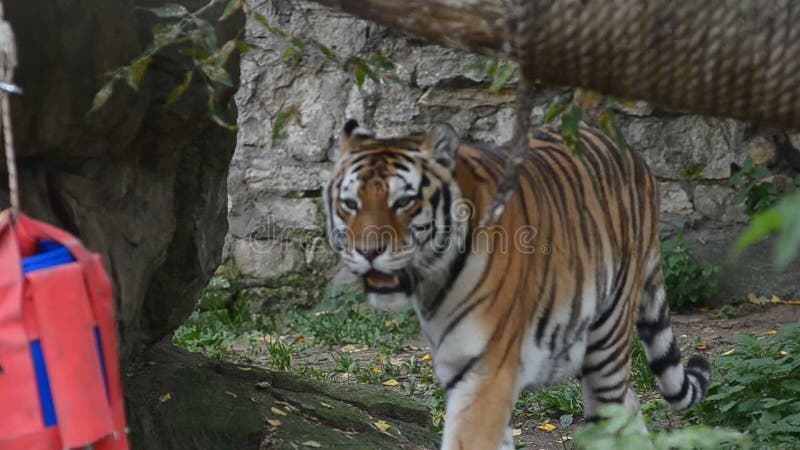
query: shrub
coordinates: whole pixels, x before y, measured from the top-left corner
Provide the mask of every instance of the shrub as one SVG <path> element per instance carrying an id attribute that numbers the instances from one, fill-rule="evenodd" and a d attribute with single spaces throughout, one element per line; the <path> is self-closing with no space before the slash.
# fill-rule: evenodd
<path id="1" fill-rule="evenodd" d="M 709 396 L 695 409 L 687 414 L 687 418 L 693 422 L 731 427 L 749 432 L 759 448 L 796 448 L 800 438 L 800 323 L 785 326 L 776 334 L 768 332 L 760 338 L 752 335 L 737 336 L 734 340 L 738 345 L 732 350 L 712 360 L 713 368 Z"/>
<path id="2" fill-rule="evenodd" d="M 748 214 L 751 215 L 764 211 L 774 204 L 779 199 L 776 187 L 773 183 L 764 180 L 771 175 L 769 169 L 765 166 L 754 167 L 750 156 L 744 162 L 743 166 L 740 171 L 730 178 L 729 183 L 734 187 L 738 186 L 738 189 L 732 200 L 734 204 L 740 204 L 744 203 Z"/>
<path id="3" fill-rule="evenodd" d="M 643 434 L 639 431 L 644 428 L 643 417 L 635 415 L 623 407 L 615 405 L 609 405 L 600 410 L 600 415 L 606 419 L 596 424 L 577 430 L 575 434 L 575 441 L 579 448 L 598 450 L 643 449 L 665 450 L 682 449 L 707 449 L 714 450 L 735 445 L 738 448 L 748 448 L 749 444 L 746 437 L 735 431 L 715 428 L 705 425 L 697 425 L 676 430 L 672 430 Z"/>
<path id="4" fill-rule="evenodd" d="M 719 267 L 709 263 L 700 263 L 688 252 L 693 242 L 684 240 L 683 233 L 679 234 L 671 239 L 662 240 L 661 247 L 662 262 L 667 299 L 671 308 L 678 310 L 690 305 L 697 306 L 705 304 L 714 298 L 718 291 L 718 283 L 714 276 L 719 271 Z"/>

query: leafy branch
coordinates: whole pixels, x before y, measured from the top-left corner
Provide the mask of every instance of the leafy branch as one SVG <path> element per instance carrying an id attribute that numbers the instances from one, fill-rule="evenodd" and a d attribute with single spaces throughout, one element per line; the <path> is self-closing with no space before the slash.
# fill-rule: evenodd
<path id="1" fill-rule="evenodd" d="M 223 116 L 228 96 L 221 93 L 235 89 L 235 85 L 226 67 L 234 50 L 244 54 L 250 47 L 238 38 L 231 39 L 220 46 L 214 25 L 201 16 L 221 1 L 212 0 L 194 12 L 181 5 L 169 3 L 156 7 L 143 9 L 166 21 L 155 25 L 152 29 L 152 41 L 141 55 L 129 64 L 107 72 L 104 76 L 106 80 L 95 96 L 89 113 L 95 113 L 107 103 L 118 83 L 123 83 L 138 93 L 143 78 L 155 55 L 171 47 L 182 46 L 182 53 L 191 58 L 192 68 L 185 72 L 181 83 L 174 87 L 167 97 L 164 104 L 171 106 L 180 100 L 196 77 L 201 78 L 207 89 L 209 114 L 214 122 L 223 127 L 232 130 L 236 129 L 235 125 L 229 124 Z M 242 0 L 229 0 L 217 21 L 223 21 L 242 8 Z"/>
<path id="2" fill-rule="evenodd" d="M 169 3 L 156 7 L 143 9 L 164 20 L 152 28 L 152 41 L 141 55 L 135 58 L 131 63 L 107 72 L 104 76 L 105 81 L 94 97 L 89 114 L 95 113 L 107 103 L 118 84 L 126 85 L 138 93 L 142 81 L 155 56 L 168 48 L 179 47 L 181 52 L 192 59 L 192 68 L 184 73 L 182 81 L 173 88 L 166 98 L 165 105 L 172 106 L 181 99 L 195 80 L 201 80 L 207 89 L 209 115 L 215 123 L 229 130 L 236 130 L 236 126 L 226 121 L 224 112 L 230 99 L 229 92 L 237 87 L 225 66 L 235 51 L 244 54 L 251 47 L 238 36 L 220 45 L 213 23 L 200 17 L 212 7 L 221 4 L 222 0 L 210 0 L 207 4 L 194 12 L 179 4 Z M 376 83 L 400 82 L 394 72 L 396 68 L 395 63 L 381 53 L 365 57 L 354 55 L 341 55 L 314 38 L 304 38 L 270 24 L 266 17 L 252 9 L 245 0 L 228 0 L 218 21 L 224 21 L 238 11 L 242 11 L 272 34 L 287 43 L 287 48 L 281 56 L 283 62 L 291 66 L 299 64 L 310 53 L 318 54 L 328 61 L 352 73 L 354 82 L 361 88 L 368 79 Z M 284 128 L 293 120 L 302 126 L 299 108 L 295 105 L 283 109 L 276 117 L 274 126 L 273 139 L 280 140 L 285 138 Z"/>

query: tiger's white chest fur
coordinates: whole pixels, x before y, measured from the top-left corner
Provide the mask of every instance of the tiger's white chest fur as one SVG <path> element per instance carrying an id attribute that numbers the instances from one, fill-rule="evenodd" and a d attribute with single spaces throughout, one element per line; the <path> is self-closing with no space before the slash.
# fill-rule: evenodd
<path id="1" fill-rule="evenodd" d="M 444 387 L 473 359 L 485 353 L 491 332 L 480 319 L 478 314 L 467 314 L 453 326 L 452 321 L 462 313 L 481 278 L 490 256 L 485 250 L 475 250 L 468 257 L 464 267 L 435 315 L 426 320 L 420 310 L 420 304 L 426 302 L 424 298 L 415 304 L 422 328 L 431 345 L 436 375 Z M 554 311 L 541 338 L 537 338 L 536 321 L 531 322 L 518 355 L 511 355 L 520 361 L 516 389 L 518 393 L 527 388 L 534 389 L 554 384 L 580 373 L 587 345 L 588 325 L 596 315 L 597 299 L 593 280 L 588 279 L 583 288 L 581 315 L 575 321 L 568 311 Z M 536 299 L 519 298 L 515 301 L 535 303 Z M 570 325 L 574 323 L 583 324 L 578 330 Z"/>

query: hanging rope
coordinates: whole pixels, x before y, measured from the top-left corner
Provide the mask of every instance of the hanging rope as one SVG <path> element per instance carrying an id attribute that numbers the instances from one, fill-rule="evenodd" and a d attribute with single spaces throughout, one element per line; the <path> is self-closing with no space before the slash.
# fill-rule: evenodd
<path id="1" fill-rule="evenodd" d="M 2 128 L 9 182 L 10 208 L 12 218 L 15 222 L 19 212 L 19 200 L 17 174 L 15 160 L 14 147 L 9 97 L 11 93 L 21 93 L 20 89 L 13 83 L 14 72 L 17 65 L 17 59 L 15 38 L 9 23 L 4 20 L 3 5 L 0 1 L 0 120 L 2 120 Z"/>
<path id="2" fill-rule="evenodd" d="M 531 123 L 530 116 L 534 105 L 533 101 L 536 88 L 533 80 L 528 79 L 523 69 L 517 88 L 517 102 L 515 128 L 511 140 L 503 145 L 509 154 L 502 176 L 492 200 L 483 217 L 480 226 L 485 227 L 494 223 L 499 219 L 518 184 L 522 168 L 525 161 L 525 153 L 529 150 L 528 137 Z M 514 39 L 512 55 L 520 55 L 521 36 L 526 27 L 524 20 L 524 0 L 507 0 L 506 5 L 508 16 L 508 25 Z"/>

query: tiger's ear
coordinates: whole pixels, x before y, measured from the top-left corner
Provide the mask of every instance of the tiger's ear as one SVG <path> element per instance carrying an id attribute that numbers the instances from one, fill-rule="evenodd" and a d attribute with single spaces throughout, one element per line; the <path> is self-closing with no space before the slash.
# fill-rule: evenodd
<path id="1" fill-rule="evenodd" d="M 343 154 L 348 153 L 356 146 L 358 142 L 368 139 L 371 139 L 375 137 L 374 133 L 370 130 L 360 127 L 358 122 L 354 119 L 348 119 L 343 128 L 340 140 L 340 152 Z"/>
<path id="2" fill-rule="evenodd" d="M 451 169 L 455 168 L 456 154 L 460 144 L 460 140 L 455 130 L 449 124 L 443 123 L 437 125 L 430 131 L 421 145 L 421 149 L 429 152 L 434 159 L 440 164 Z"/>

